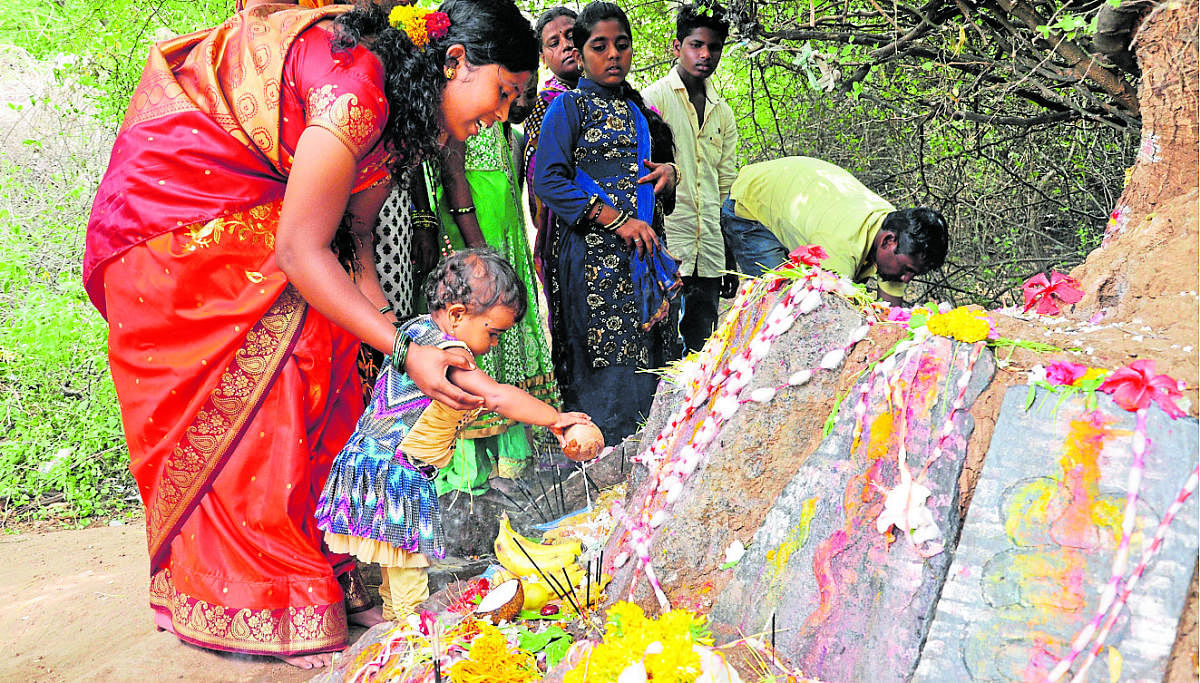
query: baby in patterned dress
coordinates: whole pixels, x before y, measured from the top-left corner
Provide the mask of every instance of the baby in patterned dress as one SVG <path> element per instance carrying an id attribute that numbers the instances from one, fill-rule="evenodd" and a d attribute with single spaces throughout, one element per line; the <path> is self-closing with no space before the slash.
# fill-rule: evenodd
<path id="1" fill-rule="evenodd" d="M 483 407 L 459 412 L 422 394 L 408 376 L 387 363 L 376 383 L 373 399 L 334 463 L 320 498 L 315 517 L 331 550 L 350 554 L 362 561 L 379 563 L 383 569 L 382 593 L 385 619 L 396 620 L 408 615 L 429 595 L 426 575 L 430 557 L 445 557 L 445 545 L 434 479 L 438 469 L 450 461 L 457 434 L 483 410 L 492 411 L 512 420 L 547 427 L 561 440 L 564 428 L 591 422 L 586 413 L 563 412 L 513 386 L 498 383 L 478 368 L 468 371 L 450 367 L 449 380 L 466 391 L 484 398 Z M 485 248 L 461 250 L 444 259 L 431 273 L 424 289 L 431 313 L 413 320 L 400 331 L 418 344 L 456 350 L 473 358 L 495 348 L 501 335 L 526 314 L 528 297 L 524 285 L 510 264 L 495 251 Z"/>

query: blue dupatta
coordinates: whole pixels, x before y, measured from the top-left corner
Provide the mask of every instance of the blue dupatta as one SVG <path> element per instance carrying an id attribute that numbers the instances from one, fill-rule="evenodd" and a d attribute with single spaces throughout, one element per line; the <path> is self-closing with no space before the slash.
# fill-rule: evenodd
<path id="1" fill-rule="evenodd" d="M 682 282 L 679 272 L 679 262 L 666 251 L 665 244 L 661 242 L 639 255 L 636 249 L 629 254 L 633 285 L 638 294 L 641 329 L 647 330 L 668 315 L 671 300 L 677 294 Z M 640 110 L 632 101 L 626 100 L 636 126 L 638 155 L 639 161 L 651 158 L 651 146 L 648 122 Z M 656 198 L 651 183 L 638 183 L 636 191 L 637 219 L 652 225 Z M 576 167 L 575 181 L 588 194 L 597 196 L 608 205 L 615 207 L 617 203 L 584 171 Z"/>

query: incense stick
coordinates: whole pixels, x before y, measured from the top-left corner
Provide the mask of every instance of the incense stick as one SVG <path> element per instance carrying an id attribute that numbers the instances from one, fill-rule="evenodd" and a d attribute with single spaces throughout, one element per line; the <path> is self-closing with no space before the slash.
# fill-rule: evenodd
<path id="1" fill-rule="evenodd" d="M 590 592 L 592 569 L 592 560 L 589 560 L 587 565 L 586 576 L 585 603 L 590 608 Z"/>
<path id="2" fill-rule="evenodd" d="M 501 489 L 495 486 L 492 486 L 492 489 L 496 491 L 506 499 L 510 503 L 514 506 L 514 511 L 518 511 L 523 507 L 519 503 Z"/>
<path id="3" fill-rule="evenodd" d="M 547 583 L 560 599 L 566 600 L 572 604 L 578 613 L 579 608 L 570 595 L 558 585 L 557 581 L 552 574 L 545 573 L 519 541 L 516 545 L 531 563 L 539 574 Z"/>
<path id="4" fill-rule="evenodd" d="M 771 623 L 771 646 L 772 650 L 771 655 L 773 666 L 775 662 L 776 652 L 776 614 L 772 612 Z"/>
<path id="5" fill-rule="evenodd" d="M 519 482 L 518 484 L 518 489 L 525 497 L 528 501 L 530 505 L 538 514 L 543 520 L 543 522 L 547 523 L 551 520 L 548 519 L 546 514 L 542 509 L 535 501 L 533 497 L 525 489 Z M 520 482 L 516 478 L 512 481 Z"/>
<path id="6" fill-rule="evenodd" d="M 554 517 L 556 518 L 562 515 L 555 514 L 543 480 L 542 479 L 539 472 L 538 473 L 535 468 L 535 478 L 538 482 L 543 494 L 543 498 Z"/>
<path id="7" fill-rule="evenodd" d="M 563 485 L 562 468 L 556 464 L 554 464 L 557 484 L 556 488 L 561 510 L 560 516 L 564 516 L 567 512 L 563 490 Z"/>
<path id="8" fill-rule="evenodd" d="M 577 614 L 582 618 L 586 615 L 580 609 L 577 602 L 574 598 L 576 598 L 574 591 L 574 587 L 571 583 L 565 567 L 561 569 L 565 581 L 568 587 L 571 592 L 572 602 L 576 607 Z"/>

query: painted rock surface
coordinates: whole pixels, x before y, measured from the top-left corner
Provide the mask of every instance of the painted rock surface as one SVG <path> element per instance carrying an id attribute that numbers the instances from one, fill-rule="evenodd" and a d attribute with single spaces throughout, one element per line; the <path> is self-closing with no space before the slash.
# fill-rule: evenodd
<path id="1" fill-rule="evenodd" d="M 774 615 L 776 649 L 781 658 L 810 676 L 830 681 L 906 680 L 915 667 L 960 527 L 957 509 L 958 481 L 974 421 L 966 411 L 991 379 L 995 367 L 990 351 L 936 337 L 922 343 L 896 364 L 889 383 L 874 375 L 865 390 L 862 379 L 841 407 L 835 427 L 793 477 L 771 509 L 710 615 L 719 643 L 743 635 L 770 634 Z M 886 534 L 877 530 L 877 520 L 884 511 L 886 494 L 901 480 L 899 461 L 902 443 L 911 478 L 930 492 L 923 508 L 929 516 L 923 534 L 907 535 L 893 528 Z M 947 415 L 956 401 L 960 407 L 947 423 Z"/>
<path id="2" fill-rule="evenodd" d="M 1092 620 L 1112 571 L 1125 508 L 1135 417 L 1099 393 L 1096 410 L 1088 410 L 1080 397 L 1061 402 L 1058 396 L 1040 389 L 1035 403 L 1026 411 L 1026 387 L 1008 389 L 958 547 L 917 672 L 917 680 L 1041 680 L 1070 649 L 1071 640 Z M 1167 530 L 1163 546 L 1133 591 L 1097 662 L 1089 670 L 1087 680 L 1162 680 L 1197 557 L 1197 506 L 1193 495 Z M 1135 568 L 1163 517 L 1196 463 L 1198 422 L 1192 418 L 1172 420 L 1154 406 L 1148 416 L 1147 432 L 1150 439 L 1139 495 L 1135 531 L 1130 537 L 1129 571 Z"/>
<path id="3" fill-rule="evenodd" d="M 730 573 L 717 571 L 731 542 L 748 543 L 777 497 L 799 467 L 805 454 L 816 447 L 841 368 L 815 371 L 805 385 L 782 388 L 768 403 L 743 402 L 700 455 L 698 466 L 683 484 L 679 499 L 665 508 L 664 518 L 647 542 L 655 572 L 672 606 L 707 612 Z M 823 305 L 802 316 L 781 336 L 754 369 L 753 378 L 740 394 L 744 400 L 757 389 L 785 385 L 790 374 L 817 366 L 825 354 L 846 344 L 848 334 L 864 322 L 857 311 L 838 297 L 826 294 Z M 654 614 L 660 609 L 636 558 L 617 565 L 615 560 L 630 548 L 627 534 L 618 526 L 605 551 L 605 570 L 614 577 L 606 593 L 609 602 L 632 599 Z M 638 446 L 643 455 L 681 404 L 686 392 L 668 389 L 665 382 L 660 387 Z M 779 299 L 772 293 L 758 299 L 737 320 L 729 348 L 736 350 L 746 348 Z M 641 465 L 632 474 L 628 507 L 635 518 L 650 498 L 661 507 L 661 494 L 654 494 L 655 481 Z M 707 402 L 679 425 L 665 460 L 673 460 L 694 439 L 698 426 L 710 415 L 712 406 Z M 717 369 L 729 366 L 727 354 Z"/>

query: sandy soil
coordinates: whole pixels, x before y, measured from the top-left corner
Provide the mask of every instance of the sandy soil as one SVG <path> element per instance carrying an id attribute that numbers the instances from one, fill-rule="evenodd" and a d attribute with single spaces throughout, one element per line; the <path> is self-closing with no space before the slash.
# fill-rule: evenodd
<path id="1" fill-rule="evenodd" d="M 253 681 L 284 683 L 309 680 L 316 672 L 304 671 L 270 658 L 220 654 L 183 644 L 171 634 L 155 630 L 148 604 L 148 559 L 143 525 L 138 520 L 126 526 L 0 536 L 0 653 L 0 680 L 19 681 Z M 354 629 L 352 639 L 363 632 Z"/>

